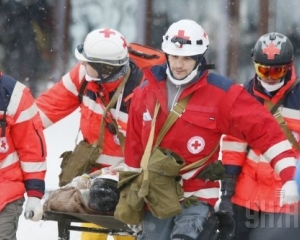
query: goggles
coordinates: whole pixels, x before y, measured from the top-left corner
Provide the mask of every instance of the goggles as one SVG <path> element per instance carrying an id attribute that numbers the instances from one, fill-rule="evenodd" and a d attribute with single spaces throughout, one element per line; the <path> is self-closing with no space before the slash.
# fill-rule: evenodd
<path id="1" fill-rule="evenodd" d="M 255 70 L 257 75 L 262 79 L 267 79 L 278 80 L 284 77 L 290 67 L 290 64 L 275 66 L 268 66 L 257 63 L 254 62 Z"/>
<path id="2" fill-rule="evenodd" d="M 102 74 L 102 75 L 106 75 L 110 76 L 109 75 L 118 73 L 123 67 L 124 66 L 119 66 L 109 65 L 104 63 L 88 62 L 88 64 L 98 72 Z"/>

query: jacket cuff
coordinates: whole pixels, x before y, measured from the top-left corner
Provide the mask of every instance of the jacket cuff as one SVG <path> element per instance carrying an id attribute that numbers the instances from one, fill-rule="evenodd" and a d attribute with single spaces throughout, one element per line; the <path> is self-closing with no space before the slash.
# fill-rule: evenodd
<path id="1" fill-rule="evenodd" d="M 44 195 L 44 193 L 36 190 L 31 190 L 27 191 L 27 196 L 30 197 L 36 197 L 40 199 L 42 199 Z"/>
<path id="2" fill-rule="evenodd" d="M 281 171 L 279 175 L 280 175 L 281 180 L 284 185 L 286 182 L 294 179 L 294 175 L 295 175 L 296 168 L 295 166 L 291 166 L 291 167 L 286 168 Z"/>

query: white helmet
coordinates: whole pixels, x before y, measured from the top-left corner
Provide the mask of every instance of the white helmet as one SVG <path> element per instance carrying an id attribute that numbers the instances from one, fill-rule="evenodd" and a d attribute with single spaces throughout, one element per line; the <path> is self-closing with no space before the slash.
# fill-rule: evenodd
<path id="1" fill-rule="evenodd" d="M 121 66 L 126 64 L 129 59 L 128 54 L 128 50 L 126 41 L 122 34 L 117 31 L 113 29 L 101 28 L 103 29 L 98 29 L 91 32 L 87 35 L 83 43 L 78 46 L 75 50 L 75 55 L 77 59 L 83 61 L 99 63 L 103 63 L 116 66 Z"/>
<path id="2" fill-rule="evenodd" d="M 162 46 L 162 50 L 167 54 L 178 56 L 193 56 L 197 59 L 196 64 L 192 72 L 183 79 L 179 79 L 175 78 L 170 68 L 169 63 L 168 64 L 166 72 L 169 79 L 173 84 L 177 85 L 181 85 L 186 84 L 192 81 L 199 73 L 199 67 L 203 58 L 203 56 L 207 50 L 209 45 L 209 41 L 208 37 L 206 33 L 199 24 L 192 20 L 185 19 L 174 23 L 170 26 L 163 38 Z"/>
<path id="3" fill-rule="evenodd" d="M 191 56 L 195 55 L 204 54 L 208 48 L 209 44 L 209 40 L 206 33 L 199 24 L 192 20 L 185 19 L 174 23 L 170 26 L 166 33 L 163 37 L 162 49 L 165 53 L 177 56 Z"/>

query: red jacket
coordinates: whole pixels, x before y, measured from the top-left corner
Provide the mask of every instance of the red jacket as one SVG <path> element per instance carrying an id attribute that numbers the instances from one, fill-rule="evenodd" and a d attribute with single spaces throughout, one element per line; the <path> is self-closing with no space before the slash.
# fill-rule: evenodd
<path id="1" fill-rule="evenodd" d="M 239 138 L 243 138 L 266 154 L 272 167 L 279 163 L 276 170 L 285 181 L 292 178 L 296 166 L 288 161 L 285 165 L 286 160 L 293 156 L 293 152 L 273 117 L 254 99 L 240 86 L 234 84 L 228 79 L 217 74 L 205 71 L 197 82 L 185 89 L 180 95 L 179 100 L 188 95 L 192 95 L 183 114 L 166 134 L 159 146 L 170 149 L 180 155 L 185 161 L 187 165 L 209 155 L 220 140 L 222 134 L 230 134 Z M 145 71 L 145 82 L 135 90 L 131 105 L 128 123 L 128 128 L 125 149 L 125 163 L 133 169 L 140 170 L 140 161 L 144 152 L 148 139 L 150 127 L 156 101 L 160 102 L 161 108 L 156 120 L 155 139 L 168 114 L 166 88 L 166 66 L 157 66 Z M 186 196 L 194 195 L 214 206 L 219 197 L 219 181 L 206 181 L 193 177 L 202 169 L 196 169 L 183 174 L 183 186 Z M 218 151 L 209 160 L 206 165 L 218 159 Z M 278 151 L 274 152 L 272 146 L 279 145 Z"/>
<path id="2" fill-rule="evenodd" d="M 82 101 L 79 99 L 80 89 L 85 78 L 86 71 L 84 66 L 80 62 L 76 66 L 63 76 L 61 80 L 35 100 L 40 112 L 44 128 L 48 127 L 70 114 L 79 107 L 81 112 L 80 117 L 80 127 L 84 140 L 92 144 L 99 138 L 99 131 L 102 115 L 114 92 L 123 78 L 113 83 L 100 84 L 94 81 L 88 82 L 82 97 Z M 130 63 L 131 71 L 129 78 L 126 84 L 120 100 L 121 104 L 113 107 L 108 114 L 118 122 L 119 127 L 119 131 L 126 135 L 128 114 L 127 115 L 128 102 L 124 100 L 132 93 L 132 91 L 140 82 L 142 74 L 138 68 L 132 63 Z M 124 160 L 123 153 L 117 136 L 113 134 L 105 126 L 103 150 L 101 156 L 95 161 L 103 167 L 116 164 Z M 108 116 L 105 121 L 109 122 L 111 121 Z M 100 99 L 104 99 L 105 103 Z"/>
<path id="3" fill-rule="evenodd" d="M 0 119 L 1 123 L 0 130 L 0 212 L 7 204 L 23 197 L 26 190 L 28 197 L 35 197 L 42 198 L 44 194 L 45 186 L 44 180 L 46 169 L 46 149 L 41 120 L 33 98 L 28 88 L 19 82 L 0 72 Z"/>
<path id="4" fill-rule="evenodd" d="M 230 136 L 223 137 L 222 152 L 222 160 L 228 174 L 238 175 L 241 170 L 241 172 L 238 178 L 234 196 L 232 198 L 232 202 L 238 205 L 258 211 L 273 212 L 293 212 L 295 208 L 291 205 L 286 205 L 280 208 L 280 191 L 282 187 L 282 180 L 270 165 L 268 161 L 259 149 L 255 147 L 250 148 L 246 142 L 237 139 Z M 300 84 L 293 87 L 293 90 L 286 96 L 279 109 L 287 124 L 287 125 L 294 135 L 299 144 L 300 142 Z M 296 79 L 294 73 L 290 78 L 286 78 L 286 83 L 273 97 L 269 97 L 263 90 L 256 78 L 246 83 L 245 88 L 263 105 L 265 100 L 269 100 L 275 105 L 291 87 Z M 294 157 L 298 157 L 298 153 L 294 148 Z M 293 162 L 295 158 L 286 159 L 287 162 Z M 267 126 L 271 128 L 268 122 Z M 280 150 L 279 145 L 277 150 Z"/>

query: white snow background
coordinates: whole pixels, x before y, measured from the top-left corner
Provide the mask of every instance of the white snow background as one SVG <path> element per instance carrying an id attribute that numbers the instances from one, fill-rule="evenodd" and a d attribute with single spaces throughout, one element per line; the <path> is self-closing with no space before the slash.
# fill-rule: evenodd
<path id="1" fill-rule="evenodd" d="M 79 127 L 79 110 L 76 111 L 64 119 L 51 126 L 44 131 L 45 136 L 46 140 L 48 153 L 47 162 L 46 187 L 46 191 L 50 191 L 54 190 L 58 188 L 58 177 L 60 170 L 60 164 L 61 160 L 59 157 L 64 151 L 73 150 L 75 146 L 75 140 L 78 133 Z M 54 240 L 58 239 L 57 222 L 53 221 L 43 221 L 35 222 L 25 219 L 23 214 L 22 214 L 19 221 L 19 225 L 17 233 L 17 240 Z M 70 240 L 80 240 L 80 232 L 75 231 L 71 231 Z M 83 137 L 80 134 L 78 141 Z"/>

